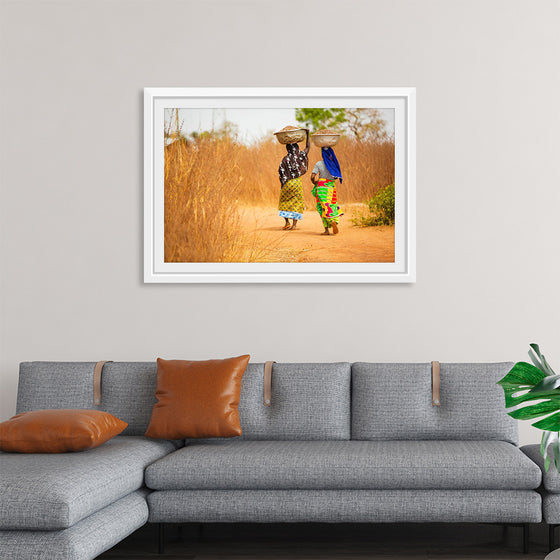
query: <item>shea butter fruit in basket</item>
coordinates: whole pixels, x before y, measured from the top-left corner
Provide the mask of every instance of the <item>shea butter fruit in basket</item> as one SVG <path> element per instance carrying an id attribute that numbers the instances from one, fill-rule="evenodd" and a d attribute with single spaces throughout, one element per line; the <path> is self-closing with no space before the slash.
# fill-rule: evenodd
<path id="1" fill-rule="evenodd" d="M 313 133 L 311 137 L 314 144 L 319 147 L 330 147 L 335 146 L 338 142 L 341 135 L 337 132 L 333 130 L 327 129 L 322 129 Z"/>
<path id="2" fill-rule="evenodd" d="M 284 144 L 298 143 L 306 140 L 306 130 L 302 128 L 297 127 L 288 125 L 279 131 L 274 133 L 279 143 Z"/>

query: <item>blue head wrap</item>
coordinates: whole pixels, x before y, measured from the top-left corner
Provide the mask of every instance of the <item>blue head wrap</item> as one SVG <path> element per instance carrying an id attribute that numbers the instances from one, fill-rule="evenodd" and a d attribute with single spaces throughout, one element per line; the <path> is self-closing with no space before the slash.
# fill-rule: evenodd
<path id="1" fill-rule="evenodd" d="M 339 178 L 342 184 L 342 177 L 339 163 L 337 159 L 333 149 L 330 147 L 322 147 L 322 157 L 326 167 L 330 174 L 335 178 Z"/>

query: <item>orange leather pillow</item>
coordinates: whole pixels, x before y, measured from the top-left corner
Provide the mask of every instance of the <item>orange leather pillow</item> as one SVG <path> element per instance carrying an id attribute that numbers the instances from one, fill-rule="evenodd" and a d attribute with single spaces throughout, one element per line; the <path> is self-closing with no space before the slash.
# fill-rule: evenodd
<path id="1" fill-rule="evenodd" d="M 72 409 L 51 409 L 26 412 L 19 414 L 0 424 L 0 450 L 10 452 L 33 453 L 59 453 L 84 450 L 98 447 L 124 430 L 128 424 L 109 413 L 96 410 Z"/>
<path id="2" fill-rule="evenodd" d="M 156 397 L 158 402 L 154 405 L 149 425 L 145 435 L 152 438 L 171 439 L 217 437 L 230 437 L 242 435 L 238 411 L 242 377 L 251 356 L 244 355 L 238 357 L 219 360 L 197 361 L 173 360 L 157 359 L 157 378 Z"/>

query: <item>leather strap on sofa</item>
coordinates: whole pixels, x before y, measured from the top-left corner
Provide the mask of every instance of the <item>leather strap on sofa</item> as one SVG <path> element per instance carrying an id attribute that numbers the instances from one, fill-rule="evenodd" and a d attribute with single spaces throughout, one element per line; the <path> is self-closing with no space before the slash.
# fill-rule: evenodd
<path id="1" fill-rule="evenodd" d="M 272 365 L 277 362 L 271 361 L 266 361 L 264 367 L 264 388 L 263 392 L 264 404 L 266 406 L 271 406 L 271 391 L 272 369 Z"/>
<path id="2" fill-rule="evenodd" d="M 435 406 L 440 406 L 440 363 L 437 361 L 431 361 L 432 369 L 432 404 Z"/>
<path id="3" fill-rule="evenodd" d="M 95 364 L 94 371 L 94 376 L 93 381 L 94 385 L 93 390 L 93 399 L 94 405 L 100 405 L 101 401 L 101 382 L 103 366 L 107 363 L 112 362 L 110 359 L 106 361 L 99 361 Z"/>

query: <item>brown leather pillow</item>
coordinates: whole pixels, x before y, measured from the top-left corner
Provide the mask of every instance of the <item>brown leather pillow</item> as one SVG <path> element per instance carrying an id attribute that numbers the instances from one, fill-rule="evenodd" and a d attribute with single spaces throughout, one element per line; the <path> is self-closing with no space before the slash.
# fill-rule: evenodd
<path id="1" fill-rule="evenodd" d="M 245 355 L 237 357 L 220 360 L 196 361 L 157 359 L 157 380 L 156 397 L 158 401 L 153 408 L 149 425 L 145 435 L 152 438 L 171 439 L 217 437 L 230 437 L 242 435 L 238 411 L 242 377 L 251 356 Z"/>
<path id="2" fill-rule="evenodd" d="M 70 409 L 51 409 L 26 412 L 19 414 L 0 424 L 0 450 L 8 452 L 35 453 L 60 453 L 90 449 L 101 445 L 124 430 L 128 424 L 109 413 L 96 410 Z"/>

